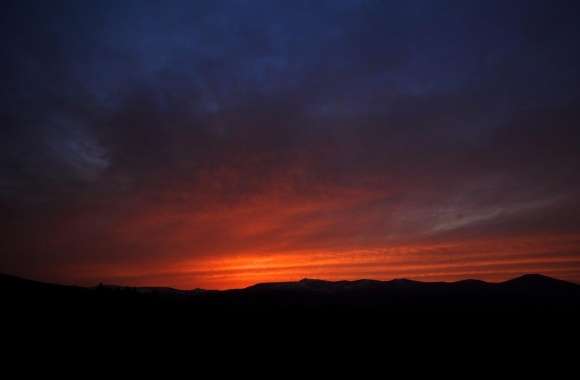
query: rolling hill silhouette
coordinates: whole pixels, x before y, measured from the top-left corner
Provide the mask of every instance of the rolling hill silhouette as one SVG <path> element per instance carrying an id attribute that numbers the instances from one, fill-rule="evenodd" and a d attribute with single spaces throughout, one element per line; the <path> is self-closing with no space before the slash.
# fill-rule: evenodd
<path id="1" fill-rule="evenodd" d="M 311 279 L 305 279 L 295 282 L 261 283 L 246 288 L 221 291 L 196 289 L 192 290 L 180 290 L 169 288 L 141 287 L 141 288 L 105 285 L 90 288 L 43 283 L 0 274 L 0 298 L 5 310 L 12 314 L 24 310 L 40 311 L 50 314 L 64 311 L 102 313 L 130 311 L 171 313 L 175 312 L 209 316 L 227 313 L 298 312 L 372 311 L 391 314 L 413 312 L 507 312 L 511 311 L 560 312 L 578 312 L 580 308 L 580 285 L 540 275 L 530 274 L 499 283 L 489 283 L 477 280 L 466 280 L 455 282 L 423 282 L 401 279 L 386 281 L 369 280 L 343 281 L 335 282 Z"/>

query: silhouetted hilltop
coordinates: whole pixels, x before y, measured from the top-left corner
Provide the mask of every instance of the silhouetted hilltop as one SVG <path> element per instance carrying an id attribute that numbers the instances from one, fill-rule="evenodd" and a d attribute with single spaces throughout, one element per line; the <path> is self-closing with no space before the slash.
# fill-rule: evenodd
<path id="1" fill-rule="evenodd" d="M 353 281 L 328 281 L 313 279 L 305 279 L 294 282 L 261 283 L 246 288 L 221 291 L 196 289 L 192 290 L 179 290 L 171 288 L 144 287 L 140 288 L 109 285 L 101 285 L 91 288 L 50 284 L 28 280 L 6 275 L 0 275 L 0 296 L 3 304 L 10 306 L 9 310 L 17 310 L 23 307 L 54 311 L 65 309 L 90 310 L 99 312 L 132 310 L 161 311 L 182 311 L 193 312 L 197 315 L 238 312 L 245 313 L 283 311 L 373 311 L 393 313 L 419 312 L 486 312 L 532 310 L 537 311 L 570 311 L 577 312 L 580 308 L 580 285 L 540 275 L 530 274 L 499 283 L 489 283 L 478 280 L 465 280 L 454 282 L 424 282 L 401 279 L 382 281 L 365 279 Z"/>
<path id="2" fill-rule="evenodd" d="M 539 274 L 527 274 L 504 282 L 499 285 L 510 287 L 523 287 L 528 289 L 533 288 L 574 288 L 579 285 L 565 281 L 553 278 Z"/>

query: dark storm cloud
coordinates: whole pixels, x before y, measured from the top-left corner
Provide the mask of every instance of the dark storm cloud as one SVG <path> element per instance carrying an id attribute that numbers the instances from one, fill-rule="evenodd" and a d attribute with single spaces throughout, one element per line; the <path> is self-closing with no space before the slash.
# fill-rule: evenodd
<path id="1" fill-rule="evenodd" d="M 75 261 L 101 262 L 146 256 L 150 260 L 221 253 L 254 246 L 270 248 L 277 238 L 276 248 L 324 246 L 353 247 L 423 239 L 545 231 L 577 231 L 579 218 L 574 210 L 580 188 L 577 176 L 580 110 L 577 5 L 572 1 L 415 1 L 401 2 L 357 1 L 233 1 L 186 1 L 8 2 L 2 15 L 1 110 L 2 121 L 0 198 L 5 228 L 13 234 L 2 243 L 3 268 L 20 268 L 34 260 L 43 263 Z M 254 205 L 253 217 L 264 224 L 251 234 L 243 228 L 248 205 Z M 170 234 L 187 229 L 187 243 L 176 243 Z M 232 219 L 206 220 L 211 213 L 240 216 Z M 147 242 L 127 240 L 131 233 L 151 236 Z M 119 237 L 125 225 L 141 226 Z M 279 213 L 281 220 L 269 220 L 270 212 Z M 21 242 L 29 233 L 35 236 L 27 245 Z"/>

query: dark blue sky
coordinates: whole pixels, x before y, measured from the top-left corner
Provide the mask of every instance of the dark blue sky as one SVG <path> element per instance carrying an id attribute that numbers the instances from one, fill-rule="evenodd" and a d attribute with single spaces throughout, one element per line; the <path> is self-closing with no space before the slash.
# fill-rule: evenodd
<path id="1" fill-rule="evenodd" d="M 0 244 L 0 271 L 78 283 L 109 279 L 120 282 L 221 286 L 245 284 L 257 279 L 286 279 L 302 273 L 335 278 L 407 276 L 441 278 L 479 277 L 496 278 L 533 270 L 580 281 L 580 250 L 573 248 L 580 238 L 580 177 L 580 98 L 579 7 L 576 1 L 124 1 L 5 1 L 1 12 L 0 109 L 0 214 L 7 236 Z M 253 272 L 242 264 L 214 273 L 208 270 L 213 259 L 223 263 L 233 259 L 269 262 Z M 392 253 L 395 247 L 422 246 L 406 256 Z M 544 246 L 540 253 L 523 250 L 521 244 Z"/>

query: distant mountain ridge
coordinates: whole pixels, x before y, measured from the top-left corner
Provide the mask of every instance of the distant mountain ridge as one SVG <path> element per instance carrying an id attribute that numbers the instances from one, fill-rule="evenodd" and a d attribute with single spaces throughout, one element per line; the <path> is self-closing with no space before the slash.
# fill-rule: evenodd
<path id="1" fill-rule="evenodd" d="M 69 307 L 104 310 L 166 310 L 185 310 L 197 313 L 300 311 L 370 310 L 389 313 L 398 312 L 432 311 L 439 312 L 534 310 L 539 311 L 557 310 L 577 312 L 580 308 L 580 285 L 537 274 L 529 274 L 498 283 L 490 283 L 479 280 L 464 280 L 453 282 L 425 282 L 403 279 L 384 281 L 365 279 L 349 281 L 330 281 L 306 278 L 299 281 L 260 283 L 242 289 L 220 290 L 181 290 L 164 287 L 130 287 L 110 285 L 101 285 L 94 287 L 83 287 L 48 284 L 0 274 L 0 299 L 8 305 L 44 308 L 65 308 Z"/>
<path id="2" fill-rule="evenodd" d="M 455 281 L 439 281 L 433 282 L 413 280 L 398 278 L 390 280 L 361 279 L 355 280 L 339 280 L 335 281 L 307 278 L 296 281 L 270 282 L 257 283 L 244 288 L 221 290 L 198 288 L 190 290 L 159 286 L 149 286 L 139 287 L 111 284 L 100 284 L 94 287 L 84 287 L 43 282 L 0 273 L 0 290 L 9 285 L 16 286 L 23 285 L 27 287 L 42 286 L 66 288 L 75 288 L 90 289 L 99 288 L 123 290 L 135 289 L 144 293 L 153 292 L 171 293 L 172 292 L 184 294 L 188 293 L 213 292 L 223 293 L 262 289 L 307 289 L 312 290 L 333 288 L 338 289 L 345 289 L 392 286 L 401 287 L 462 286 L 487 286 L 494 287 L 517 286 L 555 286 L 580 288 L 580 284 L 574 283 L 540 274 L 526 274 L 500 282 L 491 282 L 475 279 L 467 279 Z"/>

